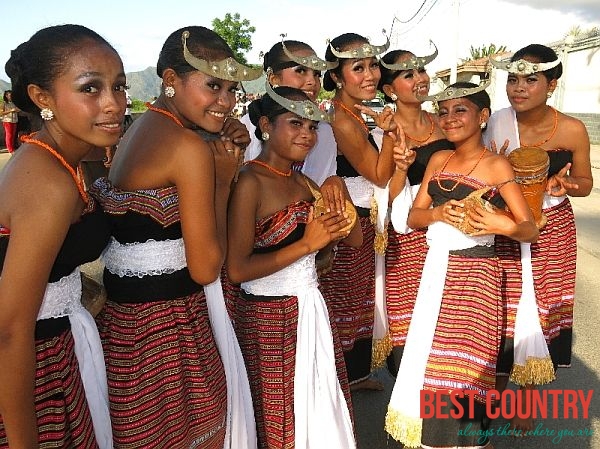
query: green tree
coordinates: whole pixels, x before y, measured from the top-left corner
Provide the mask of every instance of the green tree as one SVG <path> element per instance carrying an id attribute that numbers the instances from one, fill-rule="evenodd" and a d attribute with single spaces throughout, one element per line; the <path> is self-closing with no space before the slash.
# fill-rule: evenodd
<path id="1" fill-rule="evenodd" d="M 226 41 L 233 51 L 238 61 L 243 63 L 247 63 L 244 53 L 252 49 L 251 35 L 256 31 L 255 27 L 250 24 L 249 20 L 245 19 L 242 20 L 239 13 L 226 13 L 224 20 L 215 17 L 212 22 L 213 30 L 218 34 Z"/>

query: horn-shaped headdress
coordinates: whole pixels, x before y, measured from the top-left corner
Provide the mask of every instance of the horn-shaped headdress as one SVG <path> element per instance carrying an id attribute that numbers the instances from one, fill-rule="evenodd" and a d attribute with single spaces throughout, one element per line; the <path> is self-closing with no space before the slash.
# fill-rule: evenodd
<path id="1" fill-rule="evenodd" d="M 184 58 L 188 64 L 203 73 L 222 79 L 232 81 L 249 81 L 259 78 L 262 74 L 262 69 L 257 69 L 241 64 L 231 57 L 218 61 L 208 61 L 195 56 L 187 49 L 187 40 L 191 34 L 187 30 L 182 33 L 183 53 Z"/>
<path id="2" fill-rule="evenodd" d="M 470 88 L 462 87 L 448 87 L 443 91 L 439 93 L 433 95 L 425 96 L 416 96 L 421 101 L 431 101 L 438 102 L 453 99 L 465 97 L 484 90 L 489 86 L 491 82 L 491 78 L 489 76 L 481 80 L 478 86 Z"/>
<path id="3" fill-rule="evenodd" d="M 286 36 L 286 34 L 281 34 L 282 40 L 281 42 L 283 50 L 287 57 L 298 64 L 318 71 L 333 70 L 339 65 L 338 61 L 333 62 L 329 62 L 324 60 L 320 58 L 314 53 L 310 55 L 306 56 L 298 56 L 288 50 L 285 44 L 284 39 Z"/>
<path id="4" fill-rule="evenodd" d="M 328 41 L 331 50 L 334 56 L 336 56 L 339 60 L 340 58 L 349 59 L 359 59 L 372 57 L 377 56 L 385 52 L 389 48 L 390 44 L 389 39 L 385 33 L 385 30 L 381 30 L 386 37 L 386 43 L 381 46 L 375 46 L 368 43 L 363 43 L 360 47 L 353 49 L 345 51 L 339 51 L 335 49 L 329 40 Z"/>
<path id="5" fill-rule="evenodd" d="M 423 67 L 427 64 L 434 60 L 438 55 L 438 50 L 436 45 L 430 39 L 430 43 L 434 46 L 435 50 L 431 55 L 420 57 L 416 56 L 407 60 L 398 63 L 392 64 L 388 64 L 381 60 L 380 61 L 380 65 L 390 70 L 396 71 L 401 70 L 410 70 L 417 69 Z"/>
<path id="6" fill-rule="evenodd" d="M 309 120 L 320 121 L 329 121 L 329 118 L 326 113 L 320 110 L 316 104 L 309 100 L 291 100 L 282 96 L 278 95 L 267 81 L 265 84 L 266 92 L 274 101 L 289 111 Z"/>
<path id="7" fill-rule="evenodd" d="M 555 61 L 540 63 L 536 63 L 520 59 L 516 61 L 497 60 L 490 56 L 489 59 L 492 65 L 498 69 L 504 70 L 510 73 L 520 75 L 530 75 L 537 72 L 542 72 L 554 68 L 561 62 L 558 57 Z"/>

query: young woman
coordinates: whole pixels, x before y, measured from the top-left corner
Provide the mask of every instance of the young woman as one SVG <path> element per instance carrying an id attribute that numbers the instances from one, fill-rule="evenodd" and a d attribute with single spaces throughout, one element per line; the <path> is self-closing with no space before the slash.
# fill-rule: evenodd
<path id="1" fill-rule="evenodd" d="M 25 112 L 41 115 L 45 122 L 40 131 L 28 137 L 0 174 L 0 259 L 3 264 L 0 282 L 0 447 L 22 448 L 89 447 L 112 448 L 105 369 L 101 344 L 93 318 L 82 306 L 80 265 L 97 259 L 109 238 L 108 224 L 101 211 L 87 194 L 76 172 L 77 163 L 93 148 L 114 145 L 119 138 L 125 107 L 125 76 L 120 56 L 101 36 L 79 24 L 43 28 L 13 51 L 5 69 L 11 79 L 14 103 Z"/>
<path id="2" fill-rule="evenodd" d="M 392 353 L 388 360 L 388 368 L 393 375 L 397 374 L 416 297 L 427 248 L 424 228 L 413 230 L 407 226 L 406 221 L 412 202 L 421 183 L 428 161 L 435 152 L 453 148 L 453 144 L 446 139 L 439 125 L 437 116 L 422 109 L 423 97 L 429 94 L 430 80 L 424 66 L 436 57 L 437 51 L 430 56 L 418 57 L 406 50 L 395 50 L 387 53 L 380 61 L 381 78 L 378 87 L 384 94 L 386 101 L 395 105 L 394 120 L 404 132 L 406 152 L 395 155 L 396 168 L 389 184 L 390 221 L 393 226 L 388 227 L 388 244 L 385 256 L 385 286 L 386 308 L 389 325 L 389 333 L 392 345 Z"/>
<path id="3" fill-rule="evenodd" d="M 514 171 L 506 159 L 489 151 L 483 144 L 481 133 L 490 115 L 490 99 L 484 89 L 487 84 L 457 83 L 430 99 L 439 100 L 439 123 L 449 141 L 454 143 L 456 149 L 439 151 L 431 157 L 409 215 L 407 225 L 415 230 L 428 227 L 427 236 L 429 246 L 403 355 L 386 418 L 386 431 L 408 447 L 465 448 L 490 447 L 487 437 L 481 438 L 490 423 L 485 414 L 485 399 L 495 384 L 496 361 L 500 347 L 501 312 L 500 269 L 494 250 L 494 236 L 498 234 L 520 241 L 534 242 L 539 235 L 532 214 L 519 187 L 514 181 Z M 447 394 L 441 396 L 446 404 L 436 403 L 436 411 L 444 415 L 420 420 L 420 391 L 433 391 L 439 399 L 441 390 L 456 390 L 469 391 L 474 400 L 469 405 L 469 399 L 456 399 L 463 403 L 464 413 L 456 419 L 446 417 L 453 405 Z M 481 207 L 467 208 L 472 192 L 484 193 L 497 208 L 509 207 L 513 217 Z M 470 431 L 466 437 L 460 430 L 468 426 Z"/>
<path id="4" fill-rule="evenodd" d="M 385 232 L 381 218 L 387 211 L 387 200 L 375 199 L 376 189 L 386 186 L 394 171 L 393 149 L 395 140 L 387 134 L 383 137 L 382 149 L 378 148 L 357 107 L 365 100 L 373 99 L 377 92 L 377 87 L 381 74 L 376 56 L 387 49 L 389 42 L 383 46 L 373 46 L 362 36 L 349 32 L 333 39 L 327 49 L 325 59 L 339 64 L 324 74 L 323 89 L 336 92 L 332 102 L 335 112 L 335 117 L 332 124 L 338 151 L 337 162 L 337 174 L 343 177 L 353 202 L 357 206 L 364 237 L 363 245 L 359 248 L 353 248 L 341 242 L 337 247 L 331 271 L 320 278 L 323 294 L 332 308 L 340 333 L 349 378 L 353 389 L 382 389 L 384 385 L 370 376 L 372 356 L 375 301 L 375 245 L 380 253 L 384 252 Z M 391 116 L 386 112 L 387 121 L 382 117 L 377 123 L 386 131 L 390 129 Z"/>
<path id="5" fill-rule="evenodd" d="M 360 246 L 363 239 L 359 225 L 350 221 L 347 212 L 332 211 L 318 217 L 312 205 L 317 187 L 313 181 L 292 169 L 294 162 L 303 161 L 316 142 L 318 122 L 327 118 L 301 90 L 288 87 L 272 88 L 267 83 L 267 94 L 250 104 L 249 115 L 256 128 L 255 134 L 263 143 L 261 152 L 257 158 L 247 162 L 232 194 L 228 220 L 229 238 L 227 265 L 230 278 L 235 282 L 241 282 L 241 294 L 237 306 L 237 330 L 251 380 L 260 447 L 274 449 L 309 447 L 355 448 L 350 409 L 350 399 L 345 369 L 335 325 L 319 290 L 315 262 L 316 253 L 344 238 L 349 245 Z"/>
<path id="6" fill-rule="evenodd" d="M 548 383 L 554 379 L 554 368 L 570 366 L 575 289 L 577 244 L 574 214 L 567 196 L 586 196 L 590 194 L 593 184 L 591 169 L 589 136 L 581 120 L 561 113 L 547 104 L 562 74 L 562 64 L 553 49 L 539 44 L 531 44 L 517 51 L 511 58 L 511 63 L 494 63 L 498 68 L 509 71 L 506 90 L 511 106 L 493 113 L 485 140 L 505 154 L 519 147 L 535 146 L 546 150 L 550 161 L 547 184 L 543 202 L 543 212 L 547 220 L 536 243 L 531 245 L 498 238 L 498 251 L 505 275 L 506 317 L 505 336 L 507 342 L 499 368 L 499 389 L 505 388 L 509 373 L 511 380 L 525 388 Z M 548 348 L 524 344 L 527 340 L 520 335 L 521 324 L 517 324 L 517 315 L 521 323 L 533 322 L 542 332 Z M 530 316 L 524 313 L 526 301 L 531 294 L 539 312 Z M 527 430 L 533 428 L 533 420 L 513 420 L 517 428 Z"/>
<path id="7" fill-rule="evenodd" d="M 263 64 L 263 69 L 271 86 L 287 86 L 299 89 L 306 93 L 311 101 L 316 103 L 321 87 L 321 72 L 333 67 L 335 63 L 326 62 L 317 56 L 310 46 L 302 42 L 291 40 L 283 40 L 276 44 L 264 55 Z M 331 127 L 328 122 L 322 122 L 317 130 L 318 138 L 315 146 L 304 160 L 299 162 L 302 166 L 302 172 L 320 186 L 329 177 L 336 174 L 336 144 Z M 255 127 L 252 123 L 247 113 L 241 120 L 247 127 L 250 133 L 251 142 L 245 150 L 245 161 L 256 158 L 262 149 L 262 143 L 254 134 Z"/>
<path id="8" fill-rule="evenodd" d="M 248 409 L 243 401 L 233 410 L 232 388 L 244 388 L 232 377 L 238 369 L 230 365 L 233 346 L 222 345 L 213 335 L 229 334 L 216 320 L 226 327 L 228 323 L 222 297 L 217 301 L 218 313 L 207 302 L 212 294 L 219 294 L 220 286 L 214 284 L 223 264 L 226 251 L 226 210 L 231 184 L 237 168 L 240 149 L 231 141 L 213 140 L 208 144 L 197 132 L 198 128 L 210 133 L 219 133 L 235 104 L 235 93 L 239 80 L 257 78 L 261 72 L 237 64 L 227 43 L 210 29 L 191 25 L 173 32 L 165 41 L 157 63 L 157 73 L 162 79 L 162 93 L 121 139 L 108 178 L 97 181 L 94 188 L 113 225 L 112 239 L 104 255 L 105 268 L 104 279 L 109 301 L 98 319 L 106 357 L 111 411 L 116 448 L 192 448 L 255 447 L 254 428 L 250 395 L 246 380 Z M 238 366 L 243 377 L 243 363 L 240 359 Z M 235 418 L 242 420 L 236 428 Z"/>

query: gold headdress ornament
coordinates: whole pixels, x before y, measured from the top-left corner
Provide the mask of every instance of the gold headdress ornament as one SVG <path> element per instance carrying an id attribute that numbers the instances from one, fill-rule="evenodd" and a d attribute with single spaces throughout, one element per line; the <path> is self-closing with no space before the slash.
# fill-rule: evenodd
<path id="1" fill-rule="evenodd" d="M 183 53 L 184 58 L 188 64 L 205 74 L 229 81 L 249 81 L 259 78 L 262 74 L 262 69 L 257 69 L 241 64 L 231 57 L 218 61 L 208 61 L 197 57 L 190 53 L 187 47 L 187 40 L 191 34 L 187 30 L 182 33 Z"/>
<path id="2" fill-rule="evenodd" d="M 542 72 L 554 68 L 562 61 L 558 58 L 554 61 L 542 63 L 536 63 L 520 59 L 516 61 L 497 60 L 490 56 L 489 59 L 492 65 L 498 69 L 504 70 L 510 73 L 520 75 L 530 75 L 537 72 Z"/>
<path id="3" fill-rule="evenodd" d="M 333 62 L 329 62 L 324 60 L 320 58 L 314 53 L 310 55 L 306 56 L 297 56 L 293 53 L 288 50 L 284 42 L 284 38 L 288 35 L 284 34 L 281 34 L 282 40 L 282 47 L 284 52 L 288 58 L 300 65 L 308 67 L 314 70 L 322 71 L 335 69 L 339 65 L 338 61 Z"/>
<path id="4" fill-rule="evenodd" d="M 486 89 L 490 85 L 491 81 L 491 77 L 488 77 L 481 80 L 478 86 L 470 88 L 460 87 L 448 87 L 443 91 L 439 93 L 433 95 L 425 96 L 416 96 L 421 101 L 431 101 L 438 102 L 453 99 L 465 97 L 481 91 Z"/>
<path id="5" fill-rule="evenodd" d="M 438 50 L 436 45 L 430 39 L 430 43 L 434 46 L 435 50 L 431 55 L 422 57 L 418 57 L 416 56 L 400 63 L 390 64 L 385 63 L 383 60 L 380 60 L 380 65 L 390 70 L 410 70 L 417 69 L 423 67 L 427 64 L 434 60 L 438 55 Z"/>
<path id="6" fill-rule="evenodd" d="M 266 92 L 274 101 L 289 111 L 309 120 L 320 121 L 329 121 L 329 118 L 326 113 L 320 110 L 316 104 L 309 100 L 305 100 L 299 101 L 291 100 L 282 96 L 278 95 L 267 81 L 265 84 Z"/>
<path id="7" fill-rule="evenodd" d="M 381 46 L 374 46 L 369 43 L 362 44 L 360 47 L 353 49 L 345 51 L 339 51 L 334 48 L 330 40 L 327 41 L 332 52 L 338 59 L 342 58 L 349 59 L 359 59 L 372 57 L 377 56 L 385 52 L 389 48 L 390 44 L 389 39 L 385 33 L 385 28 L 382 32 L 386 38 L 386 43 Z"/>

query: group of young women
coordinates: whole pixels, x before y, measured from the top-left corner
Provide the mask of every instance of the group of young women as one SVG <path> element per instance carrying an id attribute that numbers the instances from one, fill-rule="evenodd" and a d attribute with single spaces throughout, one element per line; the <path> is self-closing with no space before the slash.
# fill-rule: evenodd
<path id="1" fill-rule="evenodd" d="M 382 389 L 372 371 L 385 363 L 397 378 L 385 422 L 387 432 L 408 447 L 492 447 L 488 439 L 461 436 L 461 426 L 484 431 L 489 424 L 484 405 L 487 393 L 505 380 L 503 373 L 525 389 L 552 380 L 555 366 L 569 364 L 576 252 L 573 214 L 567 197 L 588 195 L 592 186 L 588 136 L 582 123 L 546 105 L 562 69 L 555 53 L 543 46 L 528 46 L 513 56 L 507 86 L 511 108 L 491 114 L 486 84 L 457 83 L 431 98 L 425 64 L 435 58 L 377 46 L 359 34 L 347 33 L 330 40 L 322 60 L 307 44 L 290 40 L 279 42 L 264 56 L 265 92 L 240 122 L 230 118 L 239 82 L 257 78 L 263 72 L 237 63 L 229 46 L 213 31 L 195 25 L 174 31 L 165 41 L 157 62 L 162 94 L 119 140 L 126 105 L 124 68 L 116 51 L 97 33 L 76 24 L 44 28 L 14 50 L 6 66 L 17 108 L 43 117 L 43 129 L 27 138 L 0 175 L 0 359 L 0 447 L 171 448 L 356 448 L 351 388 Z M 544 206 L 547 223 L 540 231 L 505 153 L 523 145 L 542 147 L 551 157 Z M 471 390 L 475 400 L 470 421 L 419 417 L 419 391 Z M 80 265 L 102 254 L 107 302 L 95 319 L 82 307 Z M 120 141 L 108 176 L 85 189 L 75 169 L 88 151 L 114 145 Z M 525 292 L 533 292 L 534 312 L 526 317 L 539 325 L 542 344 L 531 344 L 519 334 Z M 377 114 L 361 105 L 380 91 L 394 107 Z M 332 113 L 324 113 L 315 104 L 322 83 L 323 89 L 334 92 Z M 467 207 L 473 193 L 485 192 L 490 206 Z M 378 128 L 370 131 L 360 113 L 372 115 Z M 425 100 L 434 100 L 437 113 L 423 110 Z"/>

